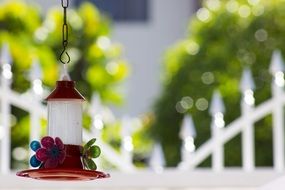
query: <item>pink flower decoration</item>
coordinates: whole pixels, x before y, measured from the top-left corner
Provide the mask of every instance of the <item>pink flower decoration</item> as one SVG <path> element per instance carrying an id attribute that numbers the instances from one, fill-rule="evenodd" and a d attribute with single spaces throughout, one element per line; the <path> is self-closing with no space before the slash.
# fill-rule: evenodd
<path id="1" fill-rule="evenodd" d="M 64 145 L 60 138 L 56 137 L 54 140 L 51 136 L 47 136 L 43 138 L 42 139 L 41 141 L 42 147 L 36 151 L 36 158 L 40 161 L 44 163 L 44 168 L 56 168 L 58 165 L 63 163 L 65 159 L 66 155 L 65 148 L 64 150 Z"/>

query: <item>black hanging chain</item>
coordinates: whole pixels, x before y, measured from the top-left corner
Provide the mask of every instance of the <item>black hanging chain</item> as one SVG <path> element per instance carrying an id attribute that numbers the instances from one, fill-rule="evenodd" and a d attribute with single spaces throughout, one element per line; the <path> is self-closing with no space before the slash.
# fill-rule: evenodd
<path id="1" fill-rule="evenodd" d="M 67 49 L 68 43 L 68 32 L 67 15 L 67 9 L 69 6 L 69 0 L 61 0 L 63 11 L 64 14 L 63 17 L 62 36 L 62 42 L 63 50 L 60 56 L 60 61 L 64 64 L 66 64 L 70 62 L 70 57 L 66 49 Z M 66 56 L 66 58 L 64 58 L 64 53 Z"/>

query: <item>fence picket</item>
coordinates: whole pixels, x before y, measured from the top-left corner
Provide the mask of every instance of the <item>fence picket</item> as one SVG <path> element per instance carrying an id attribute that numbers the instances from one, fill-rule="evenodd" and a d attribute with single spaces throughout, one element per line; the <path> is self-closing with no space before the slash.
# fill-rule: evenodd
<path id="1" fill-rule="evenodd" d="M 121 153 L 123 157 L 126 161 L 127 162 L 132 163 L 132 154 L 133 148 L 132 135 L 132 131 L 131 126 L 132 128 L 131 118 L 127 116 L 125 116 L 122 118 L 121 131 L 122 142 L 121 145 Z"/>
<path id="2" fill-rule="evenodd" d="M 240 89 L 241 87 L 241 93 L 243 94 L 243 98 L 241 103 L 241 107 L 242 117 L 245 120 L 244 125 L 242 131 L 242 159 L 243 169 L 246 171 L 253 171 L 254 167 L 254 155 L 255 151 L 254 144 L 254 127 L 251 114 L 253 112 L 253 108 L 255 100 L 253 95 L 253 91 L 255 87 L 250 70 L 246 69 L 243 73 L 241 84 Z"/>
<path id="3" fill-rule="evenodd" d="M 179 135 L 180 138 L 183 142 L 181 149 L 181 161 L 178 166 L 180 170 L 181 169 L 184 170 L 188 168 L 186 167 L 185 166 L 185 162 L 186 163 L 191 159 L 192 159 L 194 151 L 195 151 L 195 145 L 194 140 L 196 136 L 196 130 L 191 115 L 187 114 L 186 114 L 183 119 Z"/>
<path id="4" fill-rule="evenodd" d="M 273 151 L 274 169 L 279 172 L 282 172 L 284 169 L 284 161 L 285 163 L 284 156 L 284 116 L 283 105 L 281 104 L 282 100 L 282 97 L 284 97 L 284 93 L 283 89 L 284 85 L 284 64 L 281 53 L 280 51 L 275 51 L 272 58 L 270 67 L 270 71 L 273 76 L 272 87 L 272 95 L 274 100 L 273 103 L 274 104 L 272 113 L 273 121 Z"/>
<path id="5" fill-rule="evenodd" d="M 9 101 L 6 95 L 3 95 L 1 101 L 1 110 L 3 133 L 3 137 L 1 141 L 1 172 L 5 174 L 9 172 L 10 170 L 10 161 L 11 155 L 10 151 L 11 143 L 10 124 L 11 123 L 10 119 L 11 115 L 10 117 L 11 110 Z M 9 90 L 9 86 L 8 81 L 4 78 L 2 76 L 2 84 L 1 91 L 5 94 L 9 94 L 4 92 L 6 92 Z"/>
<path id="6" fill-rule="evenodd" d="M 12 76 L 11 67 L 12 62 L 9 50 L 9 47 L 6 43 L 2 48 L 1 52 L 0 63 L 2 67 L 1 82 L 1 90 L 3 94 L 2 93 L 1 100 L 1 110 L 2 122 L 1 124 L 3 128 L 3 134 L 1 142 L 1 172 L 7 174 L 10 170 L 10 161 L 11 155 L 10 151 L 11 147 L 11 134 L 10 130 L 11 124 L 10 117 L 11 119 L 11 109 L 10 102 L 8 97 L 10 89 Z"/>
<path id="7" fill-rule="evenodd" d="M 211 132 L 214 144 L 213 148 L 212 159 L 212 167 L 213 171 L 218 172 L 223 170 L 224 166 L 224 149 L 223 144 L 221 140 L 221 137 L 223 130 L 224 125 L 223 114 L 225 110 L 223 102 L 220 93 L 217 91 L 215 91 L 212 101 L 210 109 L 210 113 L 212 117 L 211 130 Z"/>

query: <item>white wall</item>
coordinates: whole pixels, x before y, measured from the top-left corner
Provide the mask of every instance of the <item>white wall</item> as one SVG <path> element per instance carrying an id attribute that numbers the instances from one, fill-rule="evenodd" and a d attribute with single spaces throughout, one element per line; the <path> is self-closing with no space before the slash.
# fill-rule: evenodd
<path id="1" fill-rule="evenodd" d="M 61 6 L 61 0 L 26 0 L 26 2 L 37 5 L 40 5 L 40 7 L 44 14 L 50 7 L 57 6 Z M 72 2 L 72 0 L 69 1 Z"/>
<path id="2" fill-rule="evenodd" d="M 150 4 L 150 20 L 145 23 L 119 23 L 115 24 L 113 34 L 113 39 L 121 43 L 125 48 L 125 54 L 127 59 L 130 63 L 132 70 L 131 76 L 128 79 L 125 88 L 126 100 L 126 104 L 123 108 L 119 108 L 116 112 L 118 115 L 125 114 L 136 116 L 150 110 L 155 98 L 158 96 L 161 89 L 160 82 L 161 66 L 162 58 L 166 49 L 175 43 L 176 41 L 185 37 L 187 30 L 189 19 L 193 11 L 191 5 L 193 5 L 192 0 L 149 0 Z"/>

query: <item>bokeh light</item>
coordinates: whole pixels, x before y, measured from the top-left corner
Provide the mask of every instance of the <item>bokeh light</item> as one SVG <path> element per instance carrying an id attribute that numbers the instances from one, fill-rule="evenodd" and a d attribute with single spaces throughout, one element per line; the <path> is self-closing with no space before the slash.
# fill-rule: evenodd
<path id="1" fill-rule="evenodd" d="M 202 74 L 201 79 L 203 83 L 208 85 L 212 84 L 215 80 L 214 74 L 211 72 L 206 72 Z"/>
<path id="2" fill-rule="evenodd" d="M 238 12 L 241 17 L 245 18 L 249 16 L 250 16 L 251 12 L 251 11 L 250 7 L 246 5 L 242 5 L 241 7 L 240 5 Z"/>
<path id="3" fill-rule="evenodd" d="M 195 105 L 198 110 L 203 111 L 207 110 L 208 108 L 209 103 L 208 103 L 207 99 L 203 98 L 199 98 L 196 102 Z"/>
<path id="4" fill-rule="evenodd" d="M 206 8 L 200 8 L 197 12 L 196 14 L 198 19 L 203 22 L 208 22 L 210 19 L 211 14 L 209 10 Z"/>

